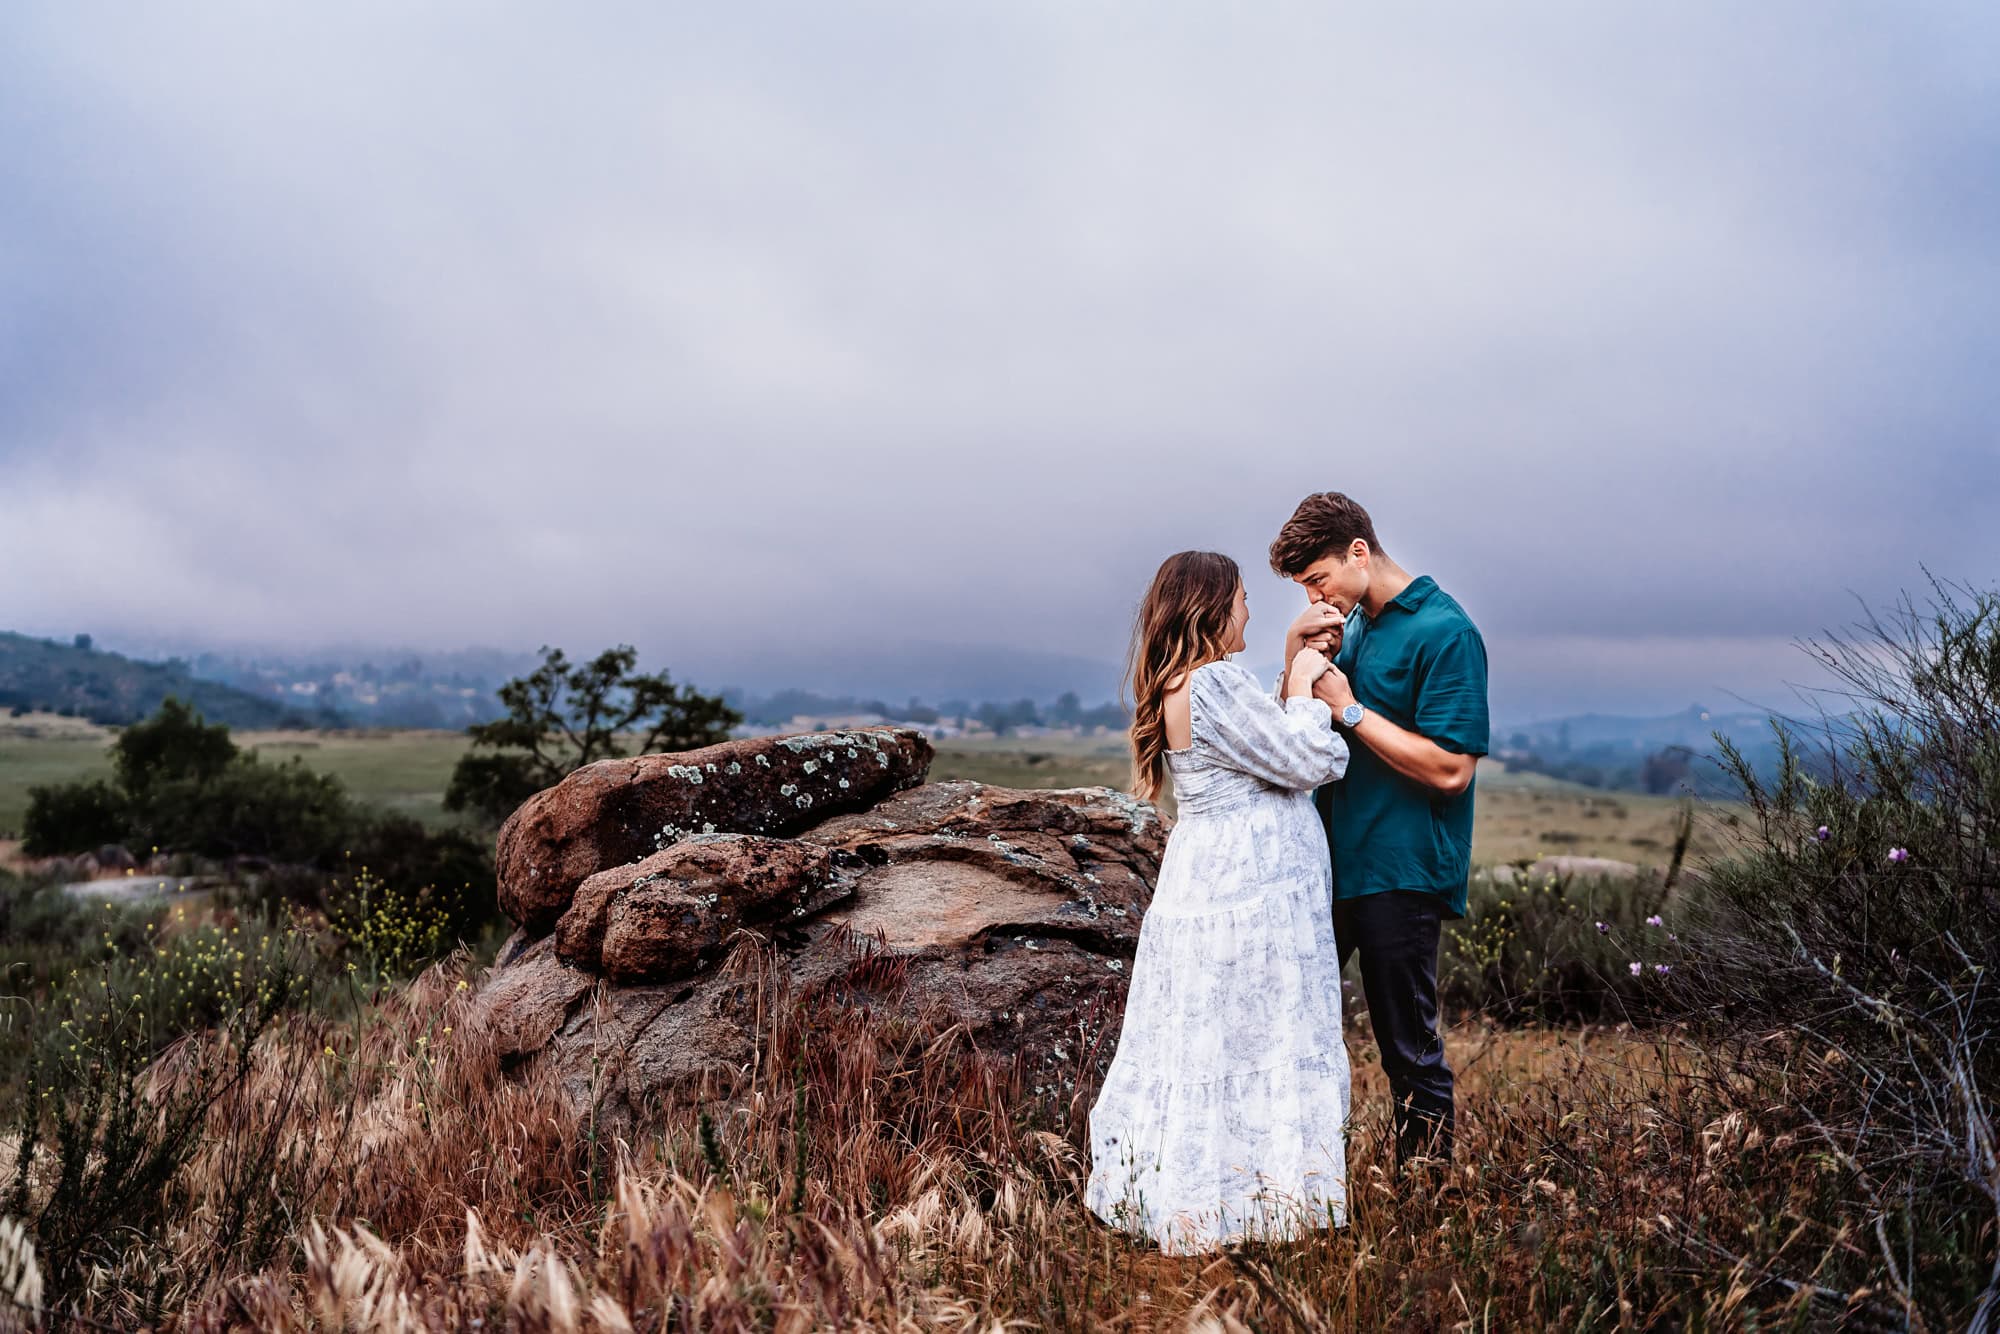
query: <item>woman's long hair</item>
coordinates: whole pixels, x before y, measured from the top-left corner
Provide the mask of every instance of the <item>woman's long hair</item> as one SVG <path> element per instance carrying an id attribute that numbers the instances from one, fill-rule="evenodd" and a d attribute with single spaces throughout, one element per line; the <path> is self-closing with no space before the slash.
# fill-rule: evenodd
<path id="1" fill-rule="evenodd" d="M 1191 551 L 1171 555 L 1158 569 L 1138 610 L 1124 680 L 1131 700 L 1133 721 L 1130 733 L 1136 794 L 1147 801 L 1157 798 L 1164 780 L 1167 741 L 1163 710 L 1164 694 L 1197 666 L 1226 656 L 1230 619 L 1241 578 L 1239 568 L 1230 557 L 1215 552 Z"/>

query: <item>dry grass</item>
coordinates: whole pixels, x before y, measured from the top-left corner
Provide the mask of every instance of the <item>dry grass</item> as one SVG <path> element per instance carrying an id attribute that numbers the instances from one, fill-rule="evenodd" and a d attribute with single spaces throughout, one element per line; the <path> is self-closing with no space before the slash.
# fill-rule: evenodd
<path id="1" fill-rule="evenodd" d="M 1449 1034 L 1463 1109 L 1458 1166 L 1404 1193 L 1386 1179 L 1385 1093 L 1369 1042 L 1356 1030 L 1357 1114 L 1350 1147 L 1352 1224 L 1341 1232 L 1214 1258 L 1165 1258 L 1101 1227 L 1081 1205 L 1080 1126 L 943 1033 L 778 991 L 749 951 L 734 962 L 767 996 L 759 1065 L 724 1100 L 663 1110 L 642 1135 L 614 1142 L 574 1116 L 535 1070 L 510 1078 L 466 1020 L 472 991 L 452 969 L 433 970 L 350 1026 L 301 1015 L 262 1043 L 252 1080 L 218 1107 L 165 1244 L 95 1274 L 75 1313 L 120 1328 L 154 1305 L 172 1326 L 205 1329 L 1260 1329 L 1734 1327 L 1823 1321 L 1844 1311 L 1855 1222 L 1842 1218 L 1836 1165 L 1799 1151 L 1774 1093 L 1708 1076 L 1704 1061 L 1658 1035 L 1459 1026 Z M 259 1189 L 274 1197 L 289 1238 L 270 1267 L 243 1266 L 244 1199 Z"/>
<path id="2" fill-rule="evenodd" d="M 1474 840 L 1475 861 L 1483 865 L 1524 862 L 1548 855 L 1605 857 L 1659 868 L 1669 863 L 1684 802 L 1679 798 L 1620 792 L 1596 792 L 1532 775 L 1510 774 L 1483 760 L 1480 769 Z M 1700 866 L 1730 846 L 1730 819 L 1740 817 L 1740 808 L 1730 804 L 1704 802 L 1694 825 L 1688 856 L 1691 864 Z"/>

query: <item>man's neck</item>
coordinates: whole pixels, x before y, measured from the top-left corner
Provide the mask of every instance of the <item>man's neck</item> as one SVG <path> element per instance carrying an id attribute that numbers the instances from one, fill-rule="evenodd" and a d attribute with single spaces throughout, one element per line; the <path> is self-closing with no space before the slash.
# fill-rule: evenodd
<path id="1" fill-rule="evenodd" d="M 1369 579 L 1369 588 L 1361 603 L 1362 609 L 1372 619 L 1378 617 L 1385 606 L 1399 596 L 1414 581 L 1414 577 L 1395 562 L 1385 556 L 1377 555 L 1374 559 Z"/>

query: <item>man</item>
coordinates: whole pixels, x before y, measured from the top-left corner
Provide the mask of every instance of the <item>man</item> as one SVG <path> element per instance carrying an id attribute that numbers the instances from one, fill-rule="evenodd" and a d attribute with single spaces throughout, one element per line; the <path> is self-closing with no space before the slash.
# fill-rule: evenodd
<path id="1" fill-rule="evenodd" d="M 1487 656 L 1481 635 L 1465 611 L 1428 576 L 1413 577 L 1383 551 L 1365 508 L 1341 493 L 1327 491 L 1302 500 L 1269 549 L 1272 568 L 1305 588 L 1310 603 L 1286 634 L 1286 663 L 1306 644 L 1328 652 L 1335 664 L 1314 687 L 1350 739 L 1351 759 L 1346 779 L 1315 794 L 1327 828 L 1334 878 L 1334 923 L 1342 967 L 1356 953 L 1371 1022 L 1393 1093 L 1398 1167 L 1421 1155 L 1450 1158 L 1454 1123 L 1453 1082 L 1438 1029 L 1437 960 L 1441 920 L 1465 915 L 1477 759 L 1488 751 Z"/>

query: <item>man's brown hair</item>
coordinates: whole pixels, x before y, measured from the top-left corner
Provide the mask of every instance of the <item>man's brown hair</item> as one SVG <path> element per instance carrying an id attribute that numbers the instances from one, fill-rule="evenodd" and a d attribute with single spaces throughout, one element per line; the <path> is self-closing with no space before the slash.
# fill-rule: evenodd
<path id="1" fill-rule="evenodd" d="M 1364 540 L 1373 554 L 1384 554 L 1366 510 L 1347 495 L 1337 492 L 1324 492 L 1307 496 L 1280 530 L 1268 553 L 1273 571 L 1287 578 L 1294 577 L 1327 555 L 1339 555 L 1344 562 L 1355 538 Z"/>

